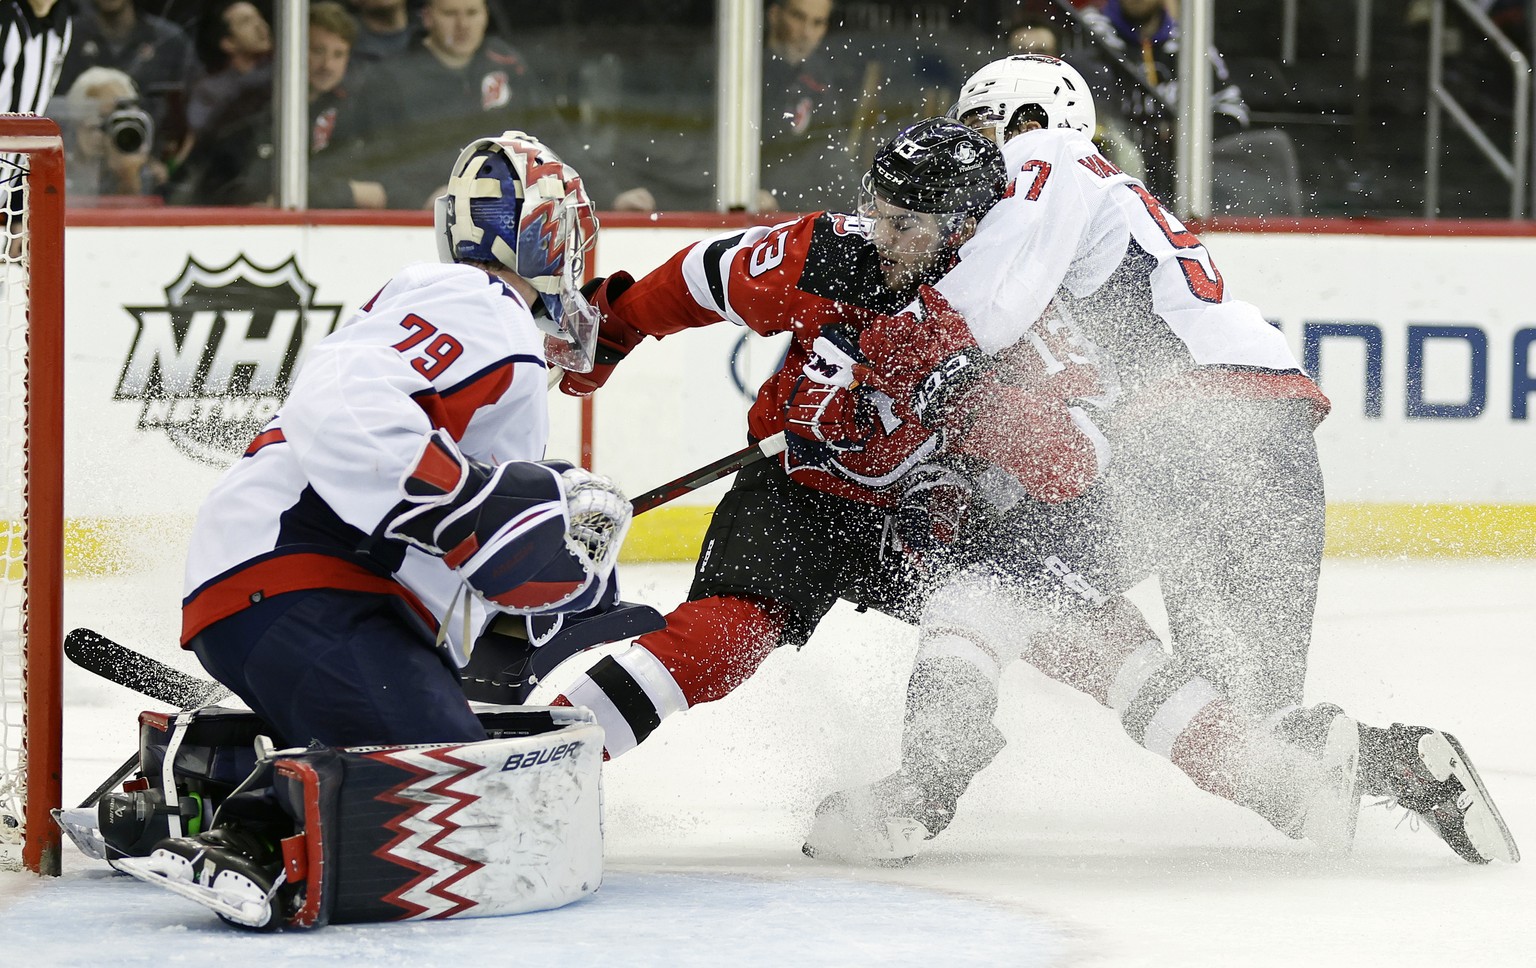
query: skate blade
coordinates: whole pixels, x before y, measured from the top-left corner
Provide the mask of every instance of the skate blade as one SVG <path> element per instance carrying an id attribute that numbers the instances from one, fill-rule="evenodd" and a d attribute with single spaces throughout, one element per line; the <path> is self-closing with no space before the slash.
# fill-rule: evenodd
<path id="1" fill-rule="evenodd" d="M 212 911 L 224 920 L 255 929 L 265 929 L 269 924 L 272 912 L 269 901 L 255 896 L 240 900 L 233 899 L 228 892 L 196 883 L 187 877 L 190 865 L 167 864 L 152 855 L 150 857 L 118 859 L 113 866 L 141 881 L 166 890 L 195 902 Z M 235 878 L 259 895 L 259 889 L 249 880 L 229 871 L 221 871 L 215 878 L 215 883 L 222 879 Z"/>
<path id="2" fill-rule="evenodd" d="M 1512 835 L 1481 780 L 1480 776 L 1457 739 L 1449 734 L 1431 730 L 1419 739 L 1418 750 L 1422 761 L 1436 779 L 1443 782 L 1454 775 L 1472 798 L 1463 808 L 1463 823 L 1467 839 L 1484 861 L 1499 860 L 1509 863 L 1519 862 L 1520 854 Z"/>
<path id="3" fill-rule="evenodd" d="M 816 817 L 801 851 L 808 857 L 820 860 L 837 860 L 849 863 L 896 867 L 906 865 L 918 852 L 920 844 L 928 838 L 928 833 L 921 823 L 907 818 L 888 818 L 872 828 L 853 825 L 840 816 L 829 812 Z"/>
<path id="4" fill-rule="evenodd" d="M 1358 721 L 1340 714 L 1333 720 L 1326 737 L 1322 757 L 1325 773 L 1319 793 L 1312 798 L 1303 820 L 1303 834 L 1321 850 L 1330 854 L 1343 855 L 1350 853 L 1354 843 L 1360 809 L 1359 774 L 1358 766 L 1360 746 Z"/>
<path id="5" fill-rule="evenodd" d="M 83 854 L 95 860 L 108 860 L 108 847 L 99 830 L 97 812 L 94 808 L 56 809 L 50 811 L 55 822 L 60 829 Z"/>

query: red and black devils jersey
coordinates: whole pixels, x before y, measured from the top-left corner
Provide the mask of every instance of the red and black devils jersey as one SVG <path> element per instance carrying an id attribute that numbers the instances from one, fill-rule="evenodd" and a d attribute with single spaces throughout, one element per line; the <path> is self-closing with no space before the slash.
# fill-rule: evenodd
<path id="1" fill-rule="evenodd" d="M 749 414 L 749 433 L 760 440 L 784 430 L 785 405 L 824 325 L 839 324 L 860 329 L 877 317 L 901 312 L 916 293 L 888 289 L 866 219 L 837 213 L 818 213 L 788 222 L 731 232 L 692 245 L 634 284 L 618 301 L 626 322 L 656 338 L 728 319 L 765 336 L 789 331 L 794 337 L 783 365 L 761 387 Z M 865 453 L 840 456 L 836 473 L 796 475 L 797 480 L 831 493 L 874 504 L 889 505 L 896 496 L 888 489 L 912 467 L 939 455 L 942 438 L 921 425 L 906 402 L 879 394 L 875 400 L 881 441 Z M 1084 384 L 1098 388 L 1098 380 L 1064 380 L 1056 374 L 1064 364 L 1045 352 L 1034 369 L 1022 368 L 1023 382 L 1043 391 L 1053 411 L 1050 431 L 1075 438 L 1049 452 L 1091 455 L 1068 471 L 1073 481 L 1065 486 L 1058 480 L 1035 496 L 1043 500 L 1063 500 L 1083 492 L 1102 471 L 1108 452 L 1080 410 L 1072 415 Z M 1046 312 L 1024 329 L 1032 335 L 1019 340 L 1031 359 L 1068 322 L 1062 313 Z M 1033 411 L 1006 414 L 1011 440 L 1040 436 Z M 991 417 L 972 411 L 971 437 L 990 437 Z M 953 449 L 992 458 L 995 446 L 954 440 Z M 1092 361 L 1074 352 L 1058 354 L 1069 365 L 1086 369 Z M 1054 393 L 1061 387 L 1071 387 L 1071 401 Z M 1049 468 L 1038 468 L 1036 479 L 1050 474 Z M 1028 422 L 1035 432 L 1017 427 Z"/>

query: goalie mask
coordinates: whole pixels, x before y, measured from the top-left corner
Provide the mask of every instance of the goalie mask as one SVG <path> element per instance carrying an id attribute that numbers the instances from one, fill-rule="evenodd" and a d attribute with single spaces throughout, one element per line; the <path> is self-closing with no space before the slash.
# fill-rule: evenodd
<path id="1" fill-rule="evenodd" d="M 1009 129 L 1021 121 L 1034 120 L 1045 128 L 1070 128 L 1092 138 L 1096 127 L 1096 113 L 1087 83 L 1078 71 L 1059 58 L 1040 54 L 1022 54 L 997 60 L 980 69 L 966 81 L 949 116 L 987 133 L 1000 145 L 1006 141 Z"/>
<path id="2" fill-rule="evenodd" d="M 580 292 L 586 269 L 586 253 L 594 243 L 599 226 L 579 175 L 538 139 L 519 131 L 509 131 L 495 138 L 480 139 L 463 148 L 452 168 L 446 193 L 435 200 L 434 219 L 440 260 L 447 263 L 482 262 L 506 267 L 530 283 L 541 297 L 531 310 L 544 334 L 547 361 L 573 372 L 588 372 L 592 369 L 599 316 Z"/>

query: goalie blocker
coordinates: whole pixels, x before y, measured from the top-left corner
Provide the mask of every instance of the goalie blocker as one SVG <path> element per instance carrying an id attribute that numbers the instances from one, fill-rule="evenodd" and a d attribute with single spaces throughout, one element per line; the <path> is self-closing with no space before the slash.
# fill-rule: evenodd
<path id="1" fill-rule="evenodd" d="M 597 890 L 602 878 L 601 792 L 602 731 L 585 708 L 503 707 L 479 713 L 491 739 L 473 743 L 267 752 L 236 792 L 225 786 L 213 827 L 198 833 L 198 822 L 213 813 L 211 798 L 190 794 L 199 773 L 217 774 L 224 782 L 256 717 L 216 708 L 177 715 L 169 730 L 150 737 L 144 767 L 161 773 L 138 781 L 155 795 L 137 800 L 148 809 L 124 810 L 124 798 L 100 809 L 114 868 L 204 905 L 231 924 L 262 930 L 342 923 L 503 915 L 560 907 Z M 172 833 L 147 848 L 144 829 L 163 830 L 168 820 Z M 136 836 L 131 829 L 136 813 L 152 818 Z"/>

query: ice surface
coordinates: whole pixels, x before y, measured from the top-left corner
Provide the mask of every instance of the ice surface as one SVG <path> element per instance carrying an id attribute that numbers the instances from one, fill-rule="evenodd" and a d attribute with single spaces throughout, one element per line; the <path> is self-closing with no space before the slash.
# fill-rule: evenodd
<path id="1" fill-rule="evenodd" d="M 965 796 L 955 823 L 908 868 L 864 870 L 809 861 L 798 850 L 814 804 L 829 790 L 882 776 L 895 765 L 904 680 L 916 642 L 911 628 L 839 606 L 804 650 L 778 652 L 736 694 L 670 721 L 646 745 L 607 767 L 607 879 L 598 895 L 560 911 L 480 921 L 333 927 L 307 934 L 240 936 L 194 905 L 114 875 L 68 848 L 62 880 L 0 874 L 0 963 L 7 965 L 330 964 L 787 965 L 1387 966 L 1536 965 L 1536 866 L 1466 866 L 1433 836 L 1379 807 L 1365 810 L 1354 856 L 1329 862 L 1238 809 L 1197 791 L 1169 765 L 1130 745 L 1107 711 L 1020 665 L 1005 673 L 999 725 L 1011 743 Z M 1536 563 L 1347 562 L 1329 559 L 1325 567 L 1309 684 L 1310 698 L 1336 701 L 1367 722 L 1409 721 L 1451 730 L 1464 742 L 1526 852 L 1536 849 L 1536 719 L 1528 712 L 1536 655 Z M 192 671 L 196 665 L 174 650 L 179 565 L 167 563 L 134 578 L 70 582 L 67 624 L 93 626 Z M 77 802 L 130 751 L 136 698 L 72 669 L 67 677 L 65 798 Z M 688 568 L 662 564 L 629 571 L 625 596 L 670 608 L 686 590 Z"/>

